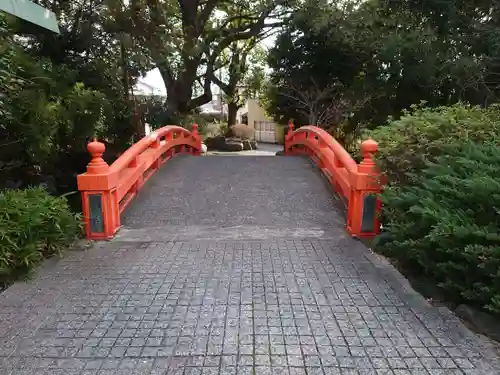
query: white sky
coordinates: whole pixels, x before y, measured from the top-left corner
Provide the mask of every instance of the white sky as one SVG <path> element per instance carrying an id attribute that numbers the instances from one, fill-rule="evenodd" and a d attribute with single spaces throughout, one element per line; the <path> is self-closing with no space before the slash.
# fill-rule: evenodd
<path id="1" fill-rule="evenodd" d="M 164 83 L 159 70 L 156 68 L 147 73 L 144 77 L 140 78 L 139 77 L 139 81 L 143 82 L 155 88 L 160 94 L 166 95 L 166 91 Z M 276 35 L 272 35 L 261 42 L 267 49 L 273 47 L 275 43 Z"/>

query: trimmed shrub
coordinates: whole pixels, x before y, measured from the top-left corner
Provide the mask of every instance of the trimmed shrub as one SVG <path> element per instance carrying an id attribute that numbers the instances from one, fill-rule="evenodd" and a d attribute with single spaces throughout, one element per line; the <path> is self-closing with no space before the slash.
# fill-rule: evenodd
<path id="1" fill-rule="evenodd" d="M 244 124 L 237 124 L 230 127 L 231 133 L 232 136 L 243 139 L 254 139 L 255 129 L 249 127 L 248 125 Z"/>
<path id="2" fill-rule="evenodd" d="M 31 188 L 24 190 L 7 190 L 0 193 L 0 283 L 8 283 L 18 276 L 29 271 L 44 258 L 58 253 L 73 242 L 81 232 L 80 217 L 70 211 L 66 198 L 50 196 L 43 188 Z"/>
<path id="3" fill-rule="evenodd" d="M 396 260 L 406 269 L 434 280 L 447 294 L 452 301 L 468 303 L 500 314 L 500 146 L 467 142 L 461 145 L 456 144 L 439 148 L 441 155 L 434 158 L 434 162 L 427 162 L 418 175 L 411 175 L 408 183 L 402 186 L 389 186 L 382 195 L 385 225 L 390 237 L 377 250 Z M 447 132 L 439 130 L 443 138 L 423 138 L 423 142 L 430 141 L 416 151 L 428 155 L 431 145 L 443 144 L 460 133 L 449 126 Z M 453 107 L 448 111 L 424 112 L 423 121 L 427 122 L 433 117 L 441 119 L 443 114 L 464 114 L 465 108 Z M 483 116 L 486 120 L 484 134 L 488 134 L 492 129 L 491 118 Z M 471 109 L 473 126 L 480 118 L 478 109 Z M 477 127 L 462 130 L 477 137 L 481 133 Z M 412 145 L 407 139 L 413 139 L 413 134 L 408 136 L 402 134 L 403 144 Z M 399 150 L 404 155 L 408 155 L 401 146 L 391 145 L 390 150 Z M 392 166 L 400 166 L 404 172 L 405 161 L 396 162 Z M 423 134 L 433 134 L 430 129 Z M 401 124 L 410 120 L 406 118 Z M 432 127 L 427 123 L 426 128 Z"/>
<path id="4" fill-rule="evenodd" d="M 400 119 L 391 121 L 386 125 L 367 132 L 363 138 L 369 135 L 379 143 L 379 151 L 376 158 L 381 168 L 387 175 L 391 184 L 406 183 L 411 174 L 417 173 L 426 166 L 426 161 L 433 161 L 435 157 L 440 155 L 444 146 L 463 143 L 467 141 L 480 142 L 500 142 L 500 107 L 492 106 L 487 109 L 465 105 L 460 103 L 449 107 L 425 108 L 418 106 L 413 106 L 411 111 L 406 112 Z"/>

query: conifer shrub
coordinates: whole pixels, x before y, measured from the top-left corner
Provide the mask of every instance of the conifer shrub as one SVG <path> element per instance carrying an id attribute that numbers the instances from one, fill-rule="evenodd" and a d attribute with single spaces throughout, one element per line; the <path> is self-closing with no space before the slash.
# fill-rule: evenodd
<path id="1" fill-rule="evenodd" d="M 433 143 L 440 143 L 439 151 L 432 161 L 426 161 L 418 173 L 410 174 L 406 184 L 393 184 L 387 187 L 382 195 L 385 224 L 389 237 L 377 250 L 398 261 L 401 266 L 436 282 L 447 294 L 451 300 L 476 306 L 500 314 L 500 147 L 493 142 L 465 142 L 446 145 L 445 138 L 450 139 L 459 132 L 441 131 L 442 139 Z M 478 126 L 462 132 L 480 133 Z M 426 146 L 419 147 L 420 152 L 427 153 L 429 141 Z M 448 111 L 463 111 L 459 106 Z M 485 134 L 492 129 L 488 127 L 484 130 Z M 411 139 L 403 135 L 401 139 Z M 474 116 L 479 113 L 474 109 Z"/>

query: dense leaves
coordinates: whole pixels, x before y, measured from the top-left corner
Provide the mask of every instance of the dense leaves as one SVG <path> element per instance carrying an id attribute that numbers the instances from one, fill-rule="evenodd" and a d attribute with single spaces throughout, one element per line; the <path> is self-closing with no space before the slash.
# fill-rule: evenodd
<path id="1" fill-rule="evenodd" d="M 442 155 L 438 157 L 417 175 L 413 176 L 411 184 L 387 188 L 383 195 L 385 215 L 390 238 L 381 246 L 381 250 L 418 274 L 427 276 L 434 280 L 446 291 L 448 298 L 460 302 L 464 301 L 500 314 L 500 222 L 499 218 L 500 200 L 500 149 L 497 145 L 466 142 L 465 144 L 441 148 Z"/>
<path id="2" fill-rule="evenodd" d="M 348 94 L 346 88 L 354 83 L 362 67 L 362 61 L 358 60 L 357 52 L 347 43 L 337 43 L 329 38 L 325 31 L 331 28 L 340 29 L 339 25 L 342 21 L 342 16 L 339 11 L 320 1 L 315 1 L 307 4 L 302 11 L 296 12 L 287 24 L 287 28 L 277 39 L 276 47 L 271 50 L 268 61 L 270 66 L 273 70 L 271 74 L 268 92 L 268 110 L 278 122 L 285 123 L 292 117 L 297 125 L 310 123 L 319 124 L 321 115 L 331 109 L 335 109 L 339 106 L 347 107 L 343 101 L 349 101 Z M 332 18 L 325 19 L 324 11 Z M 335 118 L 336 123 L 340 122 L 342 118 Z M 336 41 L 339 37 L 332 34 Z"/>
<path id="3" fill-rule="evenodd" d="M 268 109 L 277 121 L 284 123 L 292 116 L 300 126 L 316 118 L 299 111 L 305 100 L 299 93 L 312 93 L 323 94 L 319 109 L 311 112 L 316 115 L 328 107 L 343 115 L 328 118 L 321 125 L 339 127 L 352 134 L 361 127 L 372 128 L 384 123 L 388 115 L 398 117 L 412 105 L 425 101 L 429 106 L 450 105 L 461 101 L 484 106 L 496 102 L 498 98 L 500 57 L 499 29 L 500 10 L 494 0 L 470 1 L 410 1 L 372 0 L 359 3 L 339 1 L 334 3 L 320 0 L 308 0 L 302 10 L 292 16 L 269 57 L 269 66 L 273 68 L 269 88 Z"/>
<path id="4" fill-rule="evenodd" d="M 370 136 L 379 143 L 379 150 L 377 158 L 383 171 L 388 175 L 390 183 L 400 185 L 408 180 L 408 173 L 418 176 L 427 161 L 432 161 L 437 156 L 441 155 L 444 146 L 455 145 L 465 141 L 498 143 L 500 139 L 500 108 L 495 106 L 485 109 L 475 106 L 457 104 L 452 106 L 431 108 L 413 105 L 411 110 L 405 111 L 403 116 L 396 120 L 390 120 L 386 125 L 367 132 L 366 136 Z"/>
<path id="5" fill-rule="evenodd" d="M 64 197 L 53 197 L 41 188 L 22 190 L 8 190 L 0 193 L 0 284 L 7 283 L 16 277 L 29 271 L 44 258 L 58 253 L 65 247 L 76 239 L 80 232 L 80 218 L 71 212 Z"/>
<path id="6" fill-rule="evenodd" d="M 12 17 L 0 19 L 0 83 L 1 87 L 0 104 L 0 187 L 36 184 L 48 177 L 57 179 L 52 185 L 62 191 L 75 188 L 75 175 L 83 171 L 88 157 L 85 151 L 85 143 L 93 136 L 99 136 L 108 143 L 111 159 L 144 133 L 143 122 L 149 120 L 156 124 L 177 123 L 194 112 L 199 106 L 212 100 L 211 85 L 219 77 L 215 73 L 228 65 L 225 56 L 231 55 L 231 97 L 235 96 L 236 86 L 248 76 L 247 56 L 257 39 L 280 23 L 279 19 L 269 23 L 269 17 L 278 17 L 289 10 L 280 1 L 234 2 L 229 3 L 213 0 L 199 3 L 181 0 L 144 1 L 136 0 L 128 2 L 107 0 L 77 1 L 71 2 L 60 0 L 34 0 L 39 4 L 55 13 L 62 33 L 56 34 Z M 158 68 L 165 82 L 168 95 L 160 100 L 141 99 L 134 96 L 133 87 L 138 77 L 154 67 Z M 245 45 L 246 49 L 230 54 L 231 47 Z M 255 80 L 249 83 L 252 88 L 259 86 Z"/>
<path id="7" fill-rule="evenodd" d="M 2 93 L 0 117 L 0 168 L 1 184 L 21 186 L 38 183 L 40 176 L 50 175 L 57 179 L 68 177 L 73 178 L 72 174 L 76 171 L 72 165 L 63 165 L 68 157 L 85 150 L 85 145 L 90 137 L 106 134 L 108 123 L 112 115 L 111 106 L 102 92 L 86 88 L 82 83 L 73 83 L 74 71 L 64 65 L 57 65 L 47 58 L 34 58 L 24 51 L 8 34 L 3 23 L 4 37 L 0 43 L 3 53 L 0 62 L 1 69 L 0 82 Z"/>

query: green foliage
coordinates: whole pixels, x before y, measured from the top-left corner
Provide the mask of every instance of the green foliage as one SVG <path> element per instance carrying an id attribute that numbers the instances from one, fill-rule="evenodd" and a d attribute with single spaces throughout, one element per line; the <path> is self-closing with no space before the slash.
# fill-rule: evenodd
<path id="1" fill-rule="evenodd" d="M 397 120 L 391 120 L 384 126 L 379 127 L 374 130 L 366 132 L 365 137 L 370 136 L 379 143 L 379 150 L 377 158 L 382 170 L 386 172 L 391 184 L 402 184 L 408 180 L 408 173 L 418 174 L 425 165 L 426 161 L 431 161 L 442 153 L 443 147 L 447 145 L 454 145 L 466 141 L 499 143 L 500 137 L 500 108 L 494 105 L 487 109 L 474 106 L 459 104 L 447 107 L 428 108 L 414 105 L 410 111 L 405 111 L 403 116 Z"/>
<path id="2" fill-rule="evenodd" d="M 291 117 L 297 126 L 307 125 L 329 110 L 337 111 L 337 106 L 347 110 L 354 99 L 350 97 L 349 87 L 354 84 L 363 65 L 363 59 L 361 59 L 357 50 L 347 43 L 339 42 L 335 39 L 324 39 L 330 35 L 330 30 L 334 30 L 340 34 L 346 33 L 342 29 L 343 22 L 339 9 L 320 0 L 306 1 L 303 7 L 292 16 L 283 32 L 278 36 L 275 47 L 270 50 L 268 58 L 269 67 L 273 70 L 267 83 L 267 90 L 265 103 L 267 112 L 272 116 L 277 123 L 286 124 Z M 338 125 L 341 119 L 331 119 L 328 123 L 321 126 Z"/>
<path id="3" fill-rule="evenodd" d="M 388 116 L 398 117 L 412 105 L 425 101 L 433 107 L 463 102 L 484 106 L 497 102 L 500 85 L 500 53 L 499 32 L 500 8 L 497 1 L 487 0 L 468 2 L 456 0 L 445 1 L 385 0 L 358 2 L 307 0 L 286 24 L 269 56 L 269 64 L 272 69 L 269 85 L 267 108 L 277 122 L 286 123 L 289 117 L 295 118 L 297 126 L 306 123 L 308 118 L 298 110 L 304 101 L 288 88 L 290 81 L 298 86 L 301 93 L 313 91 L 324 92 L 323 88 L 336 82 L 343 84 L 323 101 L 340 97 L 341 101 L 332 100 L 343 113 L 342 120 L 327 125 L 343 126 L 343 132 L 354 133 L 363 126 L 374 128 L 384 123 Z"/>
<path id="4" fill-rule="evenodd" d="M 136 99 L 139 105 L 142 110 L 144 121 L 150 125 L 154 129 L 159 128 L 168 124 L 172 124 L 176 123 L 175 119 L 170 118 L 167 110 L 165 106 L 165 100 L 163 97 L 155 96 L 151 96 L 149 97 L 137 97 Z"/>
<path id="5" fill-rule="evenodd" d="M 4 76 L 4 80 L 14 83 L 4 85 L 4 95 L 2 103 L 3 113 L 2 124 L 0 128 L 1 144 L 0 173 L 3 181 L 20 179 L 29 183 L 34 183 L 30 176 L 38 173 L 47 174 L 55 174 L 60 166 L 58 161 L 64 161 L 68 154 L 84 150 L 86 144 L 91 137 L 106 134 L 107 117 L 110 107 L 103 93 L 85 88 L 81 82 L 70 85 L 63 79 L 67 77 L 67 70 L 56 67 L 47 60 L 35 61 L 15 46 L 14 53 L 10 62 L 12 66 L 9 72 L 10 76 Z"/>
<path id="6" fill-rule="evenodd" d="M 405 185 L 388 187 L 383 193 L 384 215 L 387 221 L 385 226 L 390 235 L 388 241 L 382 245 L 382 251 L 415 273 L 428 277 L 437 282 L 451 300 L 473 304 L 500 314 L 500 147 L 494 144 L 482 144 L 469 142 L 448 146 L 444 143 L 450 138 L 444 138 L 440 143 L 440 154 Z"/>
<path id="7" fill-rule="evenodd" d="M 127 127 L 131 112 L 124 103 L 120 81 L 114 77 L 112 86 L 109 69 L 98 58 L 91 61 L 72 61 L 70 57 L 62 62 L 58 59 L 60 51 L 46 50 L 41 45 L 34 42 L 27 48 L 14 38 L 14 31 L 0 18 L 0 112 L 0 187 L 21 187 L 36 184 L 48 177 L 55 180 L 51 190 L 56 190 L 56 185 L 61 192 L 76 189 L 75 174 L 83 172 L 88 158 L 85 146 L 92 137 L 97 136 L 111 143 L 121 143 L 123 147 L 133 134 Z M 51 42 L 44 39 L 50 37 L 43 33 L 39 33 L 42 44 Z M 56 55 L 42 56 L 51 51 Z M 69 52 L 67 56 L 74 56 Z"/>
<path id="8" fill-rule="evenodd" d="M 215 120 L 209 116 L 205 116 L 204 114 L 196 113 L 190 113 L 190 114 L 183 116 L 180 121 L 179 125 L 191 131 L 193 123 L 198 125 L 198 130 L 201 135 L 205 135 L 208 132 L 209 124 Z"/>
<path id="9" fill-rule="evenodd" d="M 229 127 L 227 122 L 219 122 L 217 123 L 216 124 L 216 132 L 212 135 L 219 136 L 225 136 L 229 131 Z"/>
<path id="10" fill-rule="evenodd" d="M 30 188 L 25 190 L 7 190 L 0 193 L 0 283 L 5 283 L 24 273 L 29 271 L 44 258 L 59 253 L 75 240 L 80 233 L 80 218 L 71 212 L 65 197 L 54 197 L 50 195 L 42 188 Z"/>
<path id="11" fill-rule="evenodd" d="M 130 3 L 114 0 L 108 2 L 117 29 L 127 34 L 139 46 L 141 51 L 159 70 L 166 85 L 167 93 L 167 107 L 170 117 L 184 116 L 212 99 L 211 82 L 216 83 L 215 72 L 225 65 L 223 53 L 239 42 L 254 38 L 259 38 L 269 33 L 273 23 L 264 21 L 279 18 L 287 11 L 289 5 L 276 0 L 238 1 L 226 2 L 219 0 L 207 0 L 202 6 L 195 2 L 161 0 L 153 2 L 143 0 Z"/>

